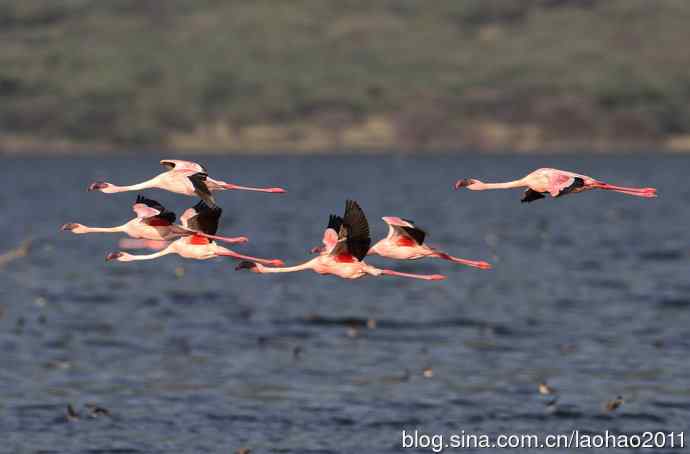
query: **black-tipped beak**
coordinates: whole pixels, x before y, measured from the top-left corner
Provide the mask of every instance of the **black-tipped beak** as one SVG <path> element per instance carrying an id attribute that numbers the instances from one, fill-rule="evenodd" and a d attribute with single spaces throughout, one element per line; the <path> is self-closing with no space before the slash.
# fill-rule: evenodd
<path id="1" fill-rule="evenodd" d="M 456 190 L 469 186 L 471 184 L 471 180 L 469 179 L 460 179 L 455 183 L 454 188 Z"/>
<path id="2" fill-rule="evenodd" d="M 108 186 L 107 183 L 103 182 L 94 182 L 88 187 L 88 191 L 94 191 L 103 189 L 107 187 Z"/>
<path id="3" fill-rule="evenodd" d="M 111 253 L 107 254 L 105 259 L 106 263 L 108 261 L 116 260 L 122 256 L 123 254 L 120 252 L 114 252 L 116 253 Z"/>
<path id="4" fill-rule="evenodd" d="M 256 268 L 256 264 L 254 262 L 248 261 L 241 261 L 235 268 L 235 270 L 249 269 L 250 270 Z"/>
<path id="5" fill-rule="evenodd" d="M 61 228 L 62 231 L 70 231 L 76 228 L 78 224 L 74 223 L 66 223 L 68 224 L 64 224 Z"/>

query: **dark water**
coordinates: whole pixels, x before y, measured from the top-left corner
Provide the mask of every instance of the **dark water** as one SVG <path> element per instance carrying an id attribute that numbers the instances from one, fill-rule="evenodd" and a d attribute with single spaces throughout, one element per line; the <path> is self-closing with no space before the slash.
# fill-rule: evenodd
<path id="1" fill-rule="evenodd" d="M 688 157 L 337 157 L 203 158 L 214 176 L 241 184 L 286 186 L 288 196 L 228 192 L 217 195 L 225 214 L 222 233 L 249 236 L 252 242 L 236 249 L 295 263 L 306 257 L 308 248 L 318 244 L 329 213 L 341 211 L 346 198 L 358 199 L 368 215 L 375 240 L 387 233 L 380 216 L 397 215 L 413 219 L 430 231 L 430 241 L 461 257 L 490 260 L 495 271 L 474 270 L 439 261 L 399 263 L 372 257 L 368 262 L 416 272 L 443 272 L 450 279 L 440 282 L 369 278 L 351 282 L 309 273 L 266 276 L 235 272 L 231 260 L 196 262 L 170 256 L 157 261 L 131 264 L 103 263 L 106 252 L 117 249 L 117 236 L 75 236 L 57 231 L 63 222 L 77 221 L 90 225 L 116 225 L 130 218 L 134 194 L 86 193 L 88 182 L 104 178 L 123 184 L 144 180 L 158 171 L 155 157 L 117 159 L 4 159 L 0 251 L 11 249 L 28 236 L 34 238 L 32 253 L 1 270 L 0 451 L 11 453 L 228 453 L 245 446 L 255 453 L 399 452 L 401 429 L 440 433 L 563 433 L 572 430 L 625 433 L 686 430 L 690 414 L 690 186 Z M 513 179 L 541 166 L 571 169 L 619 184 L 657 186 L 662 197 L 652 200 L 596 192 L 520 205 L 520 191 L 455 192 L 450 189 L 456 178 L 469 176 L 490 180 Z M 545 379 L 560 392 L 559 408 L 550 414 L 535 385 Z M 148 193 L 179 213 L 195 200 L 157 190 Z M 92 402 L 107 408 L 112 416 L 89 419 L 84 404 Z M 617 412 L 603 414 L 602 403 L 621 394 L 627 401 Z M 65 421 L 66 404 L 71 404 L 83 415 L 79 421 Z M 365 327 L 368 319 L 377 320 L 375 329 Z M 430 366 L 434 373 L 429 379 L 422 372 Z"/>

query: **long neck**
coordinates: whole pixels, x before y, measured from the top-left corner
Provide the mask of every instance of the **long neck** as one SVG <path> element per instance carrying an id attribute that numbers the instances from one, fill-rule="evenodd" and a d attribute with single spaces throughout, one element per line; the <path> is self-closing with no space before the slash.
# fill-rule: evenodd
<path id="1" fill-rule="evenodd" d="M 162 250 L 155 253 L 144 255 L 136 255 L 128 254 L 128 259 L 125 261 L 135 261 L 148 260 L 152 260 L 171 253 L 175 252 L 170 245 L 168 247 Z"/>
<path id="2" fill-rule="evenodd" d="M 526 186 L 526 184 L 521 178 L 520 180 L 516 180 L 508 182 L 498 183 L 479 183 L 480 189 L 506 189 L 522 187 Z"/>
<path id="3" fill-rule="evenodd" d="M 157 187 L 158 185 L 158 176 L 149 180 L 136 184 L 125 186 L 120 186 L 112 184 L 102 190 L 102 192 L 109 193 L 115 193 L 132 191 L 136 191 L 145 189 Z"/>
<path id="4" fill-rule="evenodd" d="M 314 264 L 317 259 L 313 259 L 309 261 L 302 264 L 290 267 L 266 267 L 264 266 L 260 267 L 260 273 L 283 273 L 296 272 L 314 268 Z"/>
<path id="5" fill-rule="evenodd" d="M 227 256 L 242 260 L 245 260 L 258 263 L 265 264 L 274 264 L 278 265 L 282 264 L 282 261 L 278 261 L 275 259 L 266 259 L 240 254 L 227 248 L 225 248 L 214 243 L 215 246 L 214 251 L 218 256 Z"/>
<path id="6" fill-rule="evenodd" d="M 126 224 L 118 226 L 105 228 L 106 227 L 92 227 L 84 226 L 84 227 L 81 233 L 111 233 L 124 232 L 126 229 Z"/>

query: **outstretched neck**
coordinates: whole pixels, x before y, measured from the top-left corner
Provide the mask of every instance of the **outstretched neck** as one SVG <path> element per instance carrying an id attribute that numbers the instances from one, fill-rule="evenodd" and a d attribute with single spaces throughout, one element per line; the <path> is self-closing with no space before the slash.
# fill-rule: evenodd
<path id="1" fill-rule="evenodd" d="M 302 264 L 290 267 L 274 267 L 260 266 L 258 271 L 261 273 L 281 273 L 296 272 L 314 268 L 317 258 L 309 261 Z"/>
<path id="2" fill-rule="evenodd" d="M 508 182 L 498 183 L 490 183 L 478 182 L 473 185 L 472 189 L 484 190 L 497 189 L 506 189 L 524 187 L 528 185 L 522 180 L 516 180 Z"/>
<path id="3" fill-rule="evenodd" d="M 126 224 L 118 226 L 112 227 L 91 227 L 85 226 L 80 233 L 111 233 L 126 232 Z"/>
<path id="4" fill-rule="evenodd" d="M 171 244 L 163 250 L 150 254 L 144 255 L 138 255 L 128 254 L 119 260 L 121 261 L 135 261 L 150 260 L 155 259 L 168 254 L 175 252 Z"/>
<path id="5" fill-rule="evenodd" d="M 101 189 L 102 192 L 107 193 L 115 193 L 124 192 L 135 191 L 158 187 L 158 176 L 151 179 L 137 184 L 124 186 L 120 186 L 110 183 L 105 187 Z"/>

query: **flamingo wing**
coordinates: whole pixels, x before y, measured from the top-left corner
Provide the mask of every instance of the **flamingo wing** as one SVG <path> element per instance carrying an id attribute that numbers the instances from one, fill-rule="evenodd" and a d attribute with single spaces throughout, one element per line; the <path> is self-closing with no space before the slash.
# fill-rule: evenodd
<path id="1" fill-rule="evenodd" d="M 368 222 L 364 213 L 360 206 L 354 201 L 348 200 L 340 229 L 338 235 L 338 242 L 331 252 L 331 255 L 349 254 L 360 261 L 367 255 L 371 245 L 371 240 Z"/>
<path id="2" fill-rule="evenodd" d="M 208 176 L 207 174 L 202 172 L 198 172 L 188 176 L 187 178 L 190 180 L 194 188 L 194 192 L 209 206 L 215 206 L 215 200 L 210 191 L 206 183 L 206 180 Z"/>
<path id="3" fill-rule="evenodd" d="M 413 221 L 407 219 L 396 217 L 384 217 L 382 218 L 390 227 L 389 237 L 394 236 L 405 236 L 410 238 L 420 245 L 423 244 L 426 237 L 426 232 L 415 225 Z"/>
<path id="4" fill-rule="evenodd" d="M 169 170 L 192 170 L 197 172 L 208 173 L 204 166 L 194 162 L 181 160 L 164 159 L 160 161 L 160 164 L 167 168 Z"/>
<path id="5" fill-rule="evenodd" d="M 222 209 L 216 205 L 208 206 L 203 200 L 198 202 L 193 208 L 186 211 L 181 218 L 183 226 L 191 230 L 199 231 L 209 235 L 215 235 L 218 228 L 219 219 L 222 213 Z"/>
<path id="6" fill-rule="evenodd" d="M 161 204 L 154 200 L 138 195 L 135 203 L 132 207 L 138 218 L 143 219 L 145 223 L 153 225 L 156 224 L 162 225 L 163 224 L 171 224 L 174 222 L 176 217 L 175 213 L 167 210 Z"/>
<path id="7" fill-rule="evenodd" d="M 343 223 L 343 219 L 336 215 L 331 214 L 329 218 L 329 222 L 326 229 L 325 229 L 322 241 L 324 246 L 323 251 L 327 253 L 331 252 L 338 242 L 338 238 L 340 229 Z"/>
<path id="8" fill-rule="evenodd" d="M 559 197 L 567 194 L 585 186 L 584 179 L 578 176 L 558 173 L 552 176 L 550 180 L 550 194 L 554 197 Z"/>

